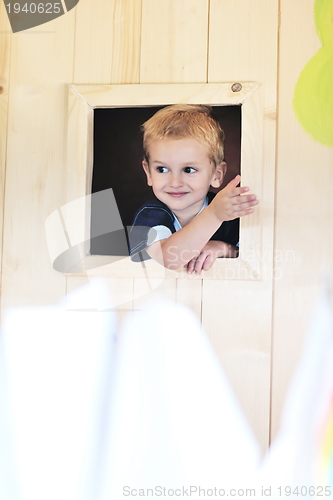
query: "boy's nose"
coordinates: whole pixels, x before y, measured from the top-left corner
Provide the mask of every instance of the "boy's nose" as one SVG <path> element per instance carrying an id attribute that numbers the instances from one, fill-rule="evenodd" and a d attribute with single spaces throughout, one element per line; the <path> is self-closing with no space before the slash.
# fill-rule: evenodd
<path id="1" fill-rule="evenodd" d="M 183 182 L 182 179 L 182 175 L 177 173 L 173 173 L 171 174 L 170 183 L 170 187 L 175 188 L 182 186 Z"/>

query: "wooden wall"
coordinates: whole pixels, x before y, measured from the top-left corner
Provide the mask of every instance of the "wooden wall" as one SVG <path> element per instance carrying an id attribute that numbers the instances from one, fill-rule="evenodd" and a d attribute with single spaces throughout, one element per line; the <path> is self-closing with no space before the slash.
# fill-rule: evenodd
<path id="1" fill-rule="evenodd" d="M 312 1 L 281 0 L 281 10 L 279 44 L 279 62 L 277 158 L 275 224 L 275 258 L 276 278 L 274 288 L 272 384 L 272 434 L 277 432 L 280 410 L 289 380 L 300 353 L 300 349 L 314 302 L 325 280 L 332 279 L 333 251 L 332 223 L 333 219 L 333 206 L 330 200 L 333 187 L 333 150 L 313 141 L 300 126 L 293 113 L 292 102 L 294 87 L 303 68 L 321 46 L 315 30 Z"/>
<path id="2" fill-rule="evenodd" d="M 64 184 L 72 166 L 66 164 L 67 138 L 67 100 L 69 84 L 173 83 L 192 82 L 253 81 L 262 82 L 265 119 L 265 140 L 276 133 L 275 147 L 265 148 L 265 164 L 269 167 L 264 175 L 263 208 L 267 216 L 263 229 L 267 243 L 263 253 L 263 279 L 256 281 L 167 279 L 160 288 L 160 293 L 189 305 L 199 315 L 263 448 L 268 446 L 270 432 L 274 435 L 278 429 L 281 407 L 288 382 L 298 357 L 311 306 L 319 288 L 321 270 L 332 267 L 332 205 L 329 197 L 333 186 L 332 166 L 332 150 L 314 142 L 297 123 L 292 108 L 293 89 L 302 68 L 320 46 L 313 22 L 313 0 L 81 0 L 76 8 L 56 20 L 21 33 L 12 34 L 3 4 L 0 5 L 0 145 L 1 177 L 0 230 L 2 234 L 2 311 L 14 306 L 39 305 L 56 301 L 72 289 L 87 281 L 88 277 L 66 277 L 52 270 L 48 254 L 44 226 L 47 216 L 65 202 Z M 133 299 L 136 290 L 146 285 L 142 280 L 129 278 L 109 278 L 110 289 L 124 296 L 124 309 L 139 308 L 140 302 Z"/>

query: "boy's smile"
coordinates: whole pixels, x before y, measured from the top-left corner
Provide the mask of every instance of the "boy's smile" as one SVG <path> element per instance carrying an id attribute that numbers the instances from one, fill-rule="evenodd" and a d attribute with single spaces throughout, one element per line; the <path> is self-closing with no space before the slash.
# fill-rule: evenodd
<path id="1" fill-rule="evenodd" d="M 143 167 L 147 176 L 148 185 L 152 186 L 155 196 L 172 210 L 183 226 L 190 222 L 201 209 L 204 203 L 209 187 L 220 187 L 226 170 L 226 164 L 223 162 L 214 169 L 208 154 L 208 148 L 193 138 L 184 138 L 182 139 L 164 139 L 152 141 L 149 147 L 149 165 L 143 161 Z"/>

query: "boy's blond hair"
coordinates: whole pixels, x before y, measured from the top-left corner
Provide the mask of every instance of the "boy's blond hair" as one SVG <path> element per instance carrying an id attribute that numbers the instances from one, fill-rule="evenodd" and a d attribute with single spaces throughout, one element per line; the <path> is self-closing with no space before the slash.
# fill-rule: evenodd
<path id="1" fill-rule="evenodd" d="M 191 104 L 175 104 L 161 109 L 142 125 L 143 134 L 143 145 L 145 153 L 145 159 L 149 164 L 149 147 L 151 142 L 155 140 L 159 140 L 168 138 L 173 139 L 192 138 L 208 147 L 209 153 L 209 158 L 215 167 L 224 160 L 224 134 L 223 130 L 217 121 L 211 115 L 212 110 L 211 106 Z"/>

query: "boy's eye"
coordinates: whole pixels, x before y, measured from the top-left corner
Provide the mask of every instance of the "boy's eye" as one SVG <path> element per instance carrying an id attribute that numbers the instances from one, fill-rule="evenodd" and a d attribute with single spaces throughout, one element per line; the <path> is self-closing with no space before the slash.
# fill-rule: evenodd
<path id="1" fill-rule="evenodd" d="M 196 172 L 196 169 L 193 167 L 185 167 L 184 170 L 185 173 L 192 173 Z"/>
<path id="2" fill-rule="evenodd" d="M 162 173 L 166 173 L 168 171 L 167 167 L 162 166 L 158 166 L 157 169 L 158 172 Z"/>

